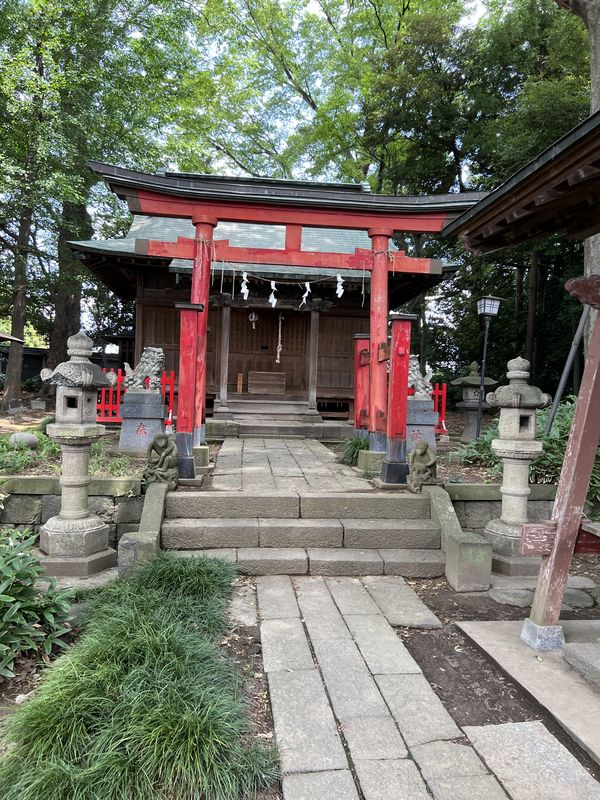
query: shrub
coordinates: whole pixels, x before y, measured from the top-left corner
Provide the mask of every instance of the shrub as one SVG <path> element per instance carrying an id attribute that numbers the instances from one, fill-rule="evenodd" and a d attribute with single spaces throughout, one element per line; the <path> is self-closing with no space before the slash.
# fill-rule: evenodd
<path id="1" fill-rule="evenodd" d="M 57 590 L 55 579 L 49 579 L 46 590 L 36 585 L 42 573 L 42 567 L 32 550 L 36 539 L 14 529 L 10 530 L 0 530 L 0 676 L 13 677 L 14 662 L 17 656 L 29 651 L 38 651 L 46 661 L 54 647 L 66 647 L 62 637 L 71 629 L 67 623 L 73 592 L 66 590 Z"/>
<path id="2" fill-rule="evenodd" d="M 547 437 L 543 434 L 550 411 L 550 407 L 536 412 L 536 436 L 543 442 L 543 453 L 531 463 L 529 476 L 532 483 L 557 483 L 559 479 L 568 439 L 572 426 L 576 403 L 576 397 L 570 396 L 559 404 L 552 428 Z M 459 448 L 457 453 L 465 464 L 481 464 L 492 469 L 499 474 L 501 473 L 501 462 L 491 451 L 491 440 L 498 437 L 498 423 L 496 421 L 484 431 L 481 437 Z M 596 503 L 600 502 L 600 455 L 597 451 L 588 494 L 588 499 Z"/>
<path id="3" fill-rule="evenodd" d="M 358 455 L 360 451 L 367 450 L 369 449 L 369 443 L 366 437 L 353 436 L 344 442 L 344 450 L 340 459 L 340 463 L 350 466 L 356 465 L 358 461 Z"/>
<path id="4" fill-rule="evenodd" d="M 146 797 L 158 800 L 240 800 L 268 787 L 277 776 L 275 752 L 257 742 L 248 725 L 246 708 L 241 697 L 241 682 L 231 661 L 220 652 L 217 644 L 227 627 L 226 606 L 235 567 L 218 559 L 184 558 L 165 553 L 141 569 L 132 580 L 117 582 L 86 594 L 89 605 L 88 619 L 81 640 L 52 666 L 34 698 L 11 715 L 6 728 L 9 747 L 0 767 L 0 796 L 5 800 L 139 800 Z"/>

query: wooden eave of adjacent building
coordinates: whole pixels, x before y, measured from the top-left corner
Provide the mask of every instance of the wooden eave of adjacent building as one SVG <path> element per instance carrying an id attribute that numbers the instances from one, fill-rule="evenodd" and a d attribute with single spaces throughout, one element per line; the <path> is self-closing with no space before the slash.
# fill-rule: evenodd
<path id="1" fill-rule="evenodd" d="M 444 227 L 444 235 L 456 235 L 470 252 L 481 255 L 559 233 L 571 239 L 581 240 L 600 231 L 600 112 L 591 116 L 546 150 L 470 209 Z"/>

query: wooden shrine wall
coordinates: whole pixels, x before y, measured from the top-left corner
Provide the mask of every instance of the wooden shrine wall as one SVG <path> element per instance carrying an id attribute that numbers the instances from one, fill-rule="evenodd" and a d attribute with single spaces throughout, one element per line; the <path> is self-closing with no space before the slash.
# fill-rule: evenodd
<path id="1" fill-rule="evenodd" d="M 337 390 L 342 390 L 342 395 L 351 394 L 354 383 L 354 370 L 353 335 L 359 333 L 368 333 L 369 327 L 368 313 L 363 317 L 342 317 L 332 316 L 324 313 L 320 315 L 319 330 L 318 369 L 317 381 L 318 395 L 327 396 L 334 396 Z"/>
<path id="2" fill-rule="evenodd" d="M 242 373 L 244 390 L 247 391 L 249 371 L 282 372 L 286 374 L 286 392 L 301 392 L 307 389 L 307 354 L 308 348 L 309 314 L 286 309 L 281 310 L 282 320 L 282 343 L 283 347 L 280 357 L 280 364 L 276 363 L 280 311 L 268 309 L 253 309 L 258 316 L 254 330 L 248 316 L 252 310 L 231 308 L 231 316 L 228 385 L 235 389 L 238 374 Z"/>

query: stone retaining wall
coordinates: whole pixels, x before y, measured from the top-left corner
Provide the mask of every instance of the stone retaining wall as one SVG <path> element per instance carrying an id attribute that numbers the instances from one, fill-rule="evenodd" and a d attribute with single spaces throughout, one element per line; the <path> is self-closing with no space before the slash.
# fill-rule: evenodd
<path id="1" fill-rule="evenodd" d="M 49 518 L 57 514 L 60 508 L 60 486 L 58 478 L 30 476 L 0 476 L 0 495 L 5 495 L 0 512 L 0 527 L 7 528 L 17 527 L 38 532 L 40 525 L 44 524 Z M 97 478 L 91 480 L 89 488 L 89 508 L 109 525 L 110 537 L 109 546 L 115 549 L 123 534 L 138 531 L 143 505 L 143 498 L 139 479 L 123 478 Z"/>
<path id="2" fill-rule="evenodd" d="M 488 522 L 501 516 L 501 493 L 499 484 L 455 484 L 449 483 L 444 486 L 453 503 L 454 509 L 463 530 L 481 534 Z M 528 504 L 528 513 L 530 521 L 538 521 L 550 519 L 552 512 L 556 489 L 555 485 L 530 485 L 531 493 Z"/>

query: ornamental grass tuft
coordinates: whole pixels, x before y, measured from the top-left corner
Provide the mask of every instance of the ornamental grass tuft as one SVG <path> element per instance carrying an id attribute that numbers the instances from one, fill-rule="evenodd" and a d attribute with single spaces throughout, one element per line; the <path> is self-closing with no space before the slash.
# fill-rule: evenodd
<path id="1" fill-rule="evenodd" d="M 8 720 L 6 735 L 8 749 L 0 768 L 0 796 L 5 800 L 233 800 L 248 797 L 272 784 L 277 778 L 275 751 L 252 740 L 238 674 L 229 660 L 218 650 L 217 641 L 227 629 L 226 604 L 235 568 L 215 559 L 187 559 L 163 553 L 130 581 L 114 583 L 88 594 L 89 615 L 81 640 L 49 670 L 38 692 Z"/>

